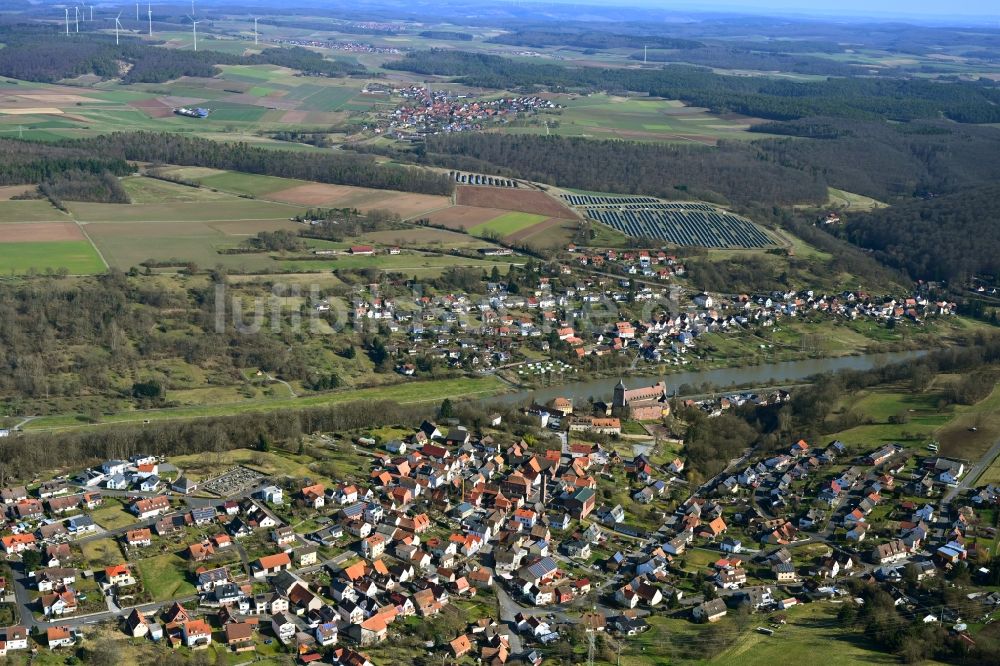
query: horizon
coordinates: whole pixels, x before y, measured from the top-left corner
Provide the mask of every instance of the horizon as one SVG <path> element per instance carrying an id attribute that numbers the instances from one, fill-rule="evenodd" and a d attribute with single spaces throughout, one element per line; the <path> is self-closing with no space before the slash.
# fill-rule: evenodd
<path id="1" fill-rule="evenodd" d="M 692 0 L 681 0 L 666 7 L 656 0 L 625 0 L 610 4 L 624 8 L 659 9 L 665 12 L 696 15 L 728 14 L 735 17 L 744 16 L 824 20 L 837 19 L 873 19 L 882 22 L 913 22 L 938 26 L 958 25 L 971 20 L 977 25 L 991 24 L 1000 29 L 1000 7 L 984 0 L 969 0 L 958 7 L 943 6 L 928 0 L 878 0 L 874 3 L 863 0 L 850 0 L 818 6 L 809 5 L 802 0 L 752 0 L 748 3 L 738 3 L 733 0 L 711 0 L 697 3 Z M 534 5 L 558 4 L 609 7 L 608 3 L 597 0 L 519 0 Z"/>

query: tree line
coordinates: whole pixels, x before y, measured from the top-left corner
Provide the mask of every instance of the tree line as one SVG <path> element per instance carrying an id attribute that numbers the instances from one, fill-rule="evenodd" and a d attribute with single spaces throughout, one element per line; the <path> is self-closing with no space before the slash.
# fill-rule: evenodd
<path id="1" fill-rule="evenodd" d="M 191 166 L 200 166 L 258 174 L 380 189 L 389 189 L 440 195 L 449 195 L 454 187 L 446 175 L 438 174 L 426 169 L 393 165 L 380 165 L 372 157 L 346 152 L 294 152 L 270 149 L 246 143 L 222 143 L 211 140 L 166 133 L 130 132 L 112 134 L 83 139 L 67 140 L 51 144 L 57 149 L 66 149 L 75 154 L 103 155 L 105 160 L 134 161 Z M 22 144 L 34 147 L 40 144 Z"/>
<path id="2" fill-rule="evenodd" d="M 415 427 L 425 418 L 433 418 L 434 405 L 403 405 L 390 401 L 374 401 L 368 400 L 326 407 L 246 413 L 232 416 L 183 421 L 154 422 L 139 426 L 111 426 L 88 430 L 63 433 L 33 433 L 0 439 L 0 473 L 7 481 L 29 479 L 40 470 L 84 467 L 111 458 L 123 458 L 140 453 L 163 456 L 219 453 L 238 448 L 266 449 L 272 442 L 286 442 L 314 432 L 346 431 L 397 423 Z"/>
<path id="3" fill-rule="evenodd" d="M 814 81 L 795 81 L 762 77 L 744 77 L 715 74 L 711 70 L 689 65 L 671 65 L 656 69 L 606 69 L 594 67 L 569 67 L 553 63 L 529 62 L 485 54 L 433 49 L 410 52 L 404 58 L 384 65 L 388 68 L 425 74 L 457 77 L 459 83 L 503 90 L 548 88 L 554 90 L 573 90 L 644 93 L 651 96 L 678 99 L 692 105 L 706 107 L 717 114 L 733 112 L 774 120 L 788 120 L 812 116 L 859 118 L 880 118 L 901 121 L 945 117 L 963 123 L 1000 123 L 1000 88 L 993 82 L 944 82 L 899 78 L 831 78 Z"/>

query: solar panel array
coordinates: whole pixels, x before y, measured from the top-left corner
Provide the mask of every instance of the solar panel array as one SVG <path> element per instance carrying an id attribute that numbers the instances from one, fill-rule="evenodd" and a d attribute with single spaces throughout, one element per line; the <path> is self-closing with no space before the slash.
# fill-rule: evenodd
<path id="1" fill-rule="evenodd" d="M 651 197 L 578 195 L 571 194 L 562 196 L 569 204 L 584 208 L 586 215 L 632 237 L 646 237 L 660 239 L 675 245 L 721 248 L 763 248 L 776 246 L 774 239 L 748 219 L 718 209 L 708 204 L 697 202 L 664 202 Z"/>
<path id="2" fill-rule="evenodd" d="M 617 205 L 625 203 L 632 204 L 654 204 L 660 202 L 656 198 L 644 196 L 613 196 L 587 195 L 567 194 L 562 197 L 573 206 L 602 205 Z"/>

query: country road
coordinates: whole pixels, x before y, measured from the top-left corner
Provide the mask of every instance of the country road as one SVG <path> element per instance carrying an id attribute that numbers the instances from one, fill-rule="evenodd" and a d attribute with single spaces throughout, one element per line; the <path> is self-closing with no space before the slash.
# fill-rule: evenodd
<path id="1" fill-rule="evenodd" d="M 972 486 L 1000 454 L 1000 439 L 993 444 L 993 445 L 975 464 L 971 466 L 963 478 L 955 487 L 951 488 L 941 501 L 942 508 L 947 505 L 960 493 Z"/>

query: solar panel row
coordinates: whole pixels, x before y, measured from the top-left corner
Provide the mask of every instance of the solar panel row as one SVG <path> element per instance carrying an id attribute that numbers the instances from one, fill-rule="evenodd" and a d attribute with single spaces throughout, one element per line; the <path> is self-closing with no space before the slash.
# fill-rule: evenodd
<path id="1" fill-rule="evenodd" d="M 761 248 L 775 246 L 774 240 L 750 221 L 738 216 L 713 210 L 620 210 L 596 208 L 586 208 L 588 216 L 630 236 L 658 238 L 677 245 L 728 248 Z"/>
<path id="2" fill-rule="evenodd" d="M 573 206 L 602 205 L 615 205 L 623 203 L 639 204 L 642 203 L 657 203 L 658 199 L 652 197 L 640 196 L 608 196 L 567 194 L 562 197 Z"/>

